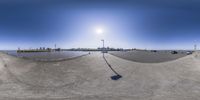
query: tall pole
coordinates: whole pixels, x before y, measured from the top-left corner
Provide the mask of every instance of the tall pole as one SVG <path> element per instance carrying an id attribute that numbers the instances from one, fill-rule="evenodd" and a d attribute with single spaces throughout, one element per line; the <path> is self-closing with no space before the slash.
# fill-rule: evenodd
<path id="1" fill-rule="evenodd" d="M 196 45 L 197 41 L 195 39 L 194 41 L 194 49 L 195 53 L 197 49 L 197 43 Z"/>
<path id="2" fill-rule="evenodd" d="M 195 52 L 197 49 L 197 45 L 195 43 L 194 48 Z"/>
<path id="3" fill-rule="evenodd" d="M 56 43 L 55 45 L 55 52 L 56 50 Z"/>
<path id="4" fill-rule="evenodd" d="M 104 57 L 104 39 L 100 40 L 102 41 L 103 45 L 102 52 Z"/>

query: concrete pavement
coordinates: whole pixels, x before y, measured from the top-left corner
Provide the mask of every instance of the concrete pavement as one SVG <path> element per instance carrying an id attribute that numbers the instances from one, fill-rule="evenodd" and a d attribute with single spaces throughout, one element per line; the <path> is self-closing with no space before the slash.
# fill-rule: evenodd
<path id="1" fill-rule="evenodd" d="M 107 64 L 103 58 L 101 53 L 97 52 L 86 56 L 81 57 L 76 59 L 56 62 L 40 62 L 18 58 L 1 53 L 0 54 L 1 59 L 0 62 L 0 99 L 7 100 L 64 100 L 68 99 L 73 100 L 162 100 L 198 100 L 200 97 L 200 62 L 198 56 L 191 55 L 171 61 L 167 62 L 159 63 L 142 63 L 130 61 L 123 59 L 107 54 L 105 56 L 108 62 L 114 70 L 118 73 L 123 76 L 123 77 L 116 81 L 109 78 L 114 75 L 113 71 L 109 68 Z"/>

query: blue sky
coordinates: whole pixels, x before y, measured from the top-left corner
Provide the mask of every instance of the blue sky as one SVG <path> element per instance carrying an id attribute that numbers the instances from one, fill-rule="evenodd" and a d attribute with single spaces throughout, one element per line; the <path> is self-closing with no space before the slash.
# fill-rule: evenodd
<path id="1" fill-rule="evenodd" d="M 194 44 L 198 44 L 200 41 L 200 1 L 196 0 L 131 0 L 41 0 L 30 0 L 6 1 L 2 0 L 0 3 L 0 49 L 16 49 L 19 47 L 23 49 L 41 47 L 54 47 L 55 42 L 59 48 L 75 48 L 79 47 L 94 48 L 101 46 L 101 39 L 105 39 L 106 46 L 114 47 L 129 48 L 163 49 L 192 49 Z M 100 35 L 96 34 L 96 28 L 101 28 L 104 33 Z"/>

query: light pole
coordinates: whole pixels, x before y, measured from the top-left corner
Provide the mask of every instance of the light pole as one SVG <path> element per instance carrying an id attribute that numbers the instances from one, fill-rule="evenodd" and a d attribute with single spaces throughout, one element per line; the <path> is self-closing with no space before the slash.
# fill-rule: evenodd
<path id="1" fill-rule="evenodd" d="M 53 51 L 56 51 L 56 44 L 54 45 L 55 49 L 54 47 L 55 50 Z"/>
<path id="2" fill-rule="evenodd" d="M 100 40 L 102 41 L 103 45 L 102 52 L 104 57 L 104 39 Z"/>
<path id="3" fill-rule="evenodd" d="M 197 49 L 197 45 L 195 43 L 194 48 L 195 52 Z"/>

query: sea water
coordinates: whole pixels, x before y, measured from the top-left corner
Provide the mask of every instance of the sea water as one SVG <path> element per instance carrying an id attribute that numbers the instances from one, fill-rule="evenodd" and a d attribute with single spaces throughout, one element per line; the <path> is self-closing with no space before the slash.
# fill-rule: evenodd
<path id="1" fill-rule="evenodd" d="M 16 51 L 12 50 L 14 51 L 3 51 L 10 55 L 18 57 L 21 57 L 33 59 L 45 59 L 49 60 L 54 59 L 65 59 L 72 58 L 80 56 L 87 54 L 88 54 L 88 52 L 80 51 L 63 51 L 47 52 L 20 52 L 20 53 Z"/>

